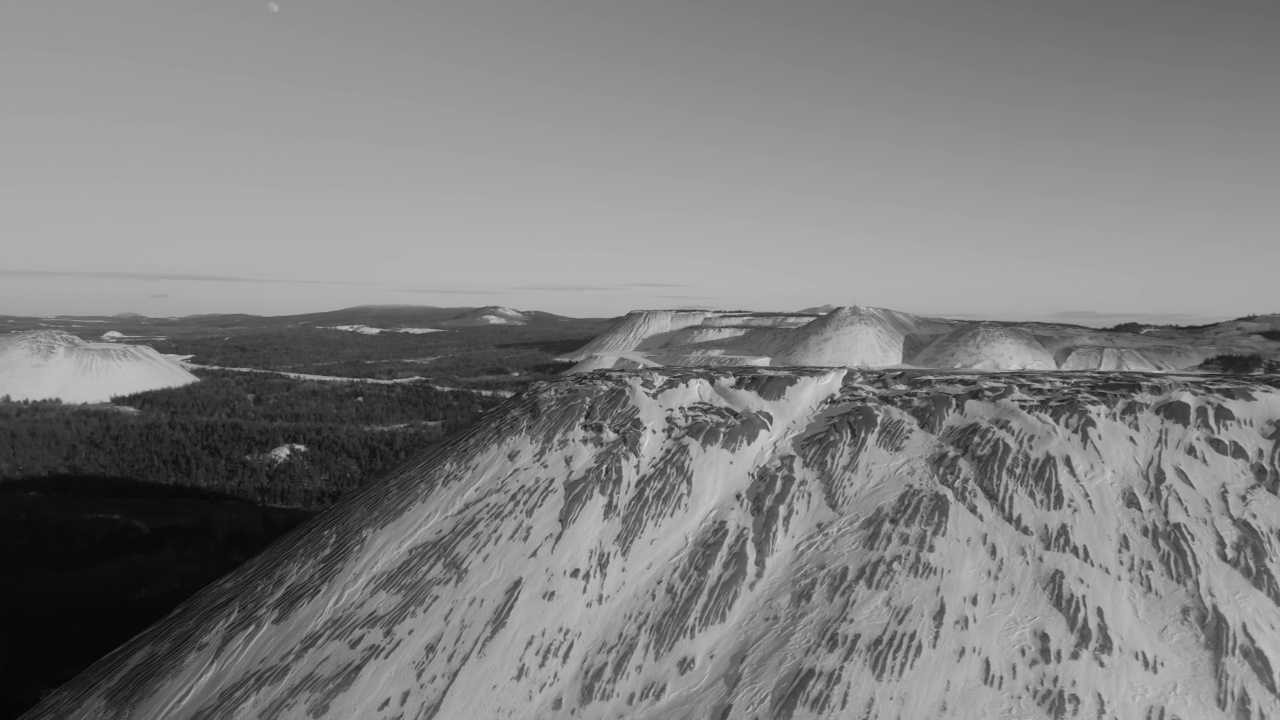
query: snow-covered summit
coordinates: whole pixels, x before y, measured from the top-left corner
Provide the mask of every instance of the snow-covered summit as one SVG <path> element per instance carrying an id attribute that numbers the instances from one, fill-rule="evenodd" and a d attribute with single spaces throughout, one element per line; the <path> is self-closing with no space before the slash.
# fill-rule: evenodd
<path id="1" fill-rule="evenodd" d="M 197 378 L 174 361 L 145 346 L 86 342 L 71 334 L 55 330 L 41 330 L 0 335 L 0 396 L 8 395 L 15 400 L 35 400 L 56 398 L 68 403 L 107 402 L 113 396 L 196 383 Z"/>
<path id="2" fill-rule="evenodd" d="M 204 592 L 40 703 L 28 719 L 219 717 L 326 718 L 780 718 L 1175 718 L 1206 720 L 1280 717 L 1280 555 L 1280 392 L 1273 381 L 1124 373 L 977 373 L 764 368 L 600 373 L 537 386 L 468 430 L 361 490 Z"/>
<path id="3" fill-rule="evenodd" d="M 1047 323 L 977 322 L 919 316 L 883 308 L 821 306 L 798 313 L 656 310 L 632 312 L 580 349 L 563 357 L 578 363 L 570 372 L 641 367 L 648 365 L 687 366 L 706 364 L 707 355 L 715 355 L 721 365 L 821 366 L 867 368 L 901 366 L 950 369 L 1011 370 L 1029 369 L 1098 370 L 1125 369 L 1159 371 L 1184 370 L 1198 365 L 1209 357 L 1226 353 L 1260 353 L 1280 359 L 1280 343 L 1258 334 L 1270 326 L 1263 322 L 1224 323 L 1199 333 L 1162 333 L 1156 336 Z"/>

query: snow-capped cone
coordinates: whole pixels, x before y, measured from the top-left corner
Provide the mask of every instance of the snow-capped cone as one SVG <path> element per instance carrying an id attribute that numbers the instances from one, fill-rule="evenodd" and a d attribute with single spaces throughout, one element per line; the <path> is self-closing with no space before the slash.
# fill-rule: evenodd
<path id="1" fill-rule="evenodd" d="M 894 311 L 875 308 L 853 307 L 839 307 L 791 333 L 785 347 L 773 355 L 773 366 L 799 365 L 863 367 L 882 367 L 904 363 L 903 351 L 910 319 Z"/>
<path id="2" fill-rule="evenodd" d="M 189 384 L 199 379 L 176 362 L 145 346 L 107 343 L 89 343 L 63 331 L 43 330 L 0 335 L 0 396 L 8 395 L 15 400 L 59 399 L 69 403 L 107 402 L 114 396 Z"/>

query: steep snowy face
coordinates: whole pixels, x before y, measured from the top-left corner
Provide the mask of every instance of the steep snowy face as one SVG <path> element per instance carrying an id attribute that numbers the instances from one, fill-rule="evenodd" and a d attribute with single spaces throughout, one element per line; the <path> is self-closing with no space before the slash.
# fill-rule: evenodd
<path id="1" fill-rule="evenodd" d="M 1280 718 L 1276 663 L 1280 660 L 1280 383 L 1124 373 L 981 374 L 913 371 L 779 370 L 761 369 L 600 373 L 536 387 L 439 449 L 362 490 L 197 597 L 42 702 L 28 718 L 780 718 Z"/>
<path id="2" fill-rule="evenodd" d="M 30 331 L 0 335 L 0 396 L 8 395 L 15 400 L 35 400 L 56 398 L 68 403 L 105 402 L 114 396 L 189 384 L 199 380 L 176 362 L 145 346 L 87 342 L 62 331 Z"/>
<path id="3" fill-rule="evenodd" d="M 674 346 L 687 346 L 726 340 L 732 338 L 737 338 L 751 332 L 752 328 L 746 326 L 720 327 L 705 324 L 700 326 L 688 327 L 673 333 L 670 337 L 670 344 Z"/>
<path id="4" fill-rule="evenodd" d="M 936 339 L 908 362 L 916 366 L 935 368 L 964 368 L 988 370 L 1042 370 L 1055 369 L 1057 365 L 1051 353 L 1029 332 L 1021 328 L 992 325 L 979 323 L 959 328 Z"/>
<path id="5" fill-rule="evenodd" d="M 605 356 L 662 346 L 667 337 L 679 330 L 701 324 L 711 313 L 699 311 L 681 311 L 655 310 L 651 311 L 633 311 L 620 320 L 617 324 L 576 352 L 566 355 L 565 359 L 583 361 L 598 355 Z"/>

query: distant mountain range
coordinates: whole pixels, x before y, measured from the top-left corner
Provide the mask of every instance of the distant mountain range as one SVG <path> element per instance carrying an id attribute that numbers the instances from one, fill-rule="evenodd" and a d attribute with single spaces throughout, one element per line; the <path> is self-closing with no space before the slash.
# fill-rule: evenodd
<path id="1" fill-rule="evenodd" d="M 174 386 L 197 380 L 175 358 L 159 354 L 149 346 L 194 339 L 221 341 L 233 337 L 281 335 L 285 344 L 297 341 L 325 344 L 323 337 L 306 337 L 312 333 L 344 332 L 362 335 L 454 333 L 468 333 L 471 348 L 502 343 L 562 343 L 554 352 L 562 351 L 566 336 L 572 345 L 606 328 L 608 320 L 570 318 L 539 311 L 521 311 L 499 306 L 472 308 L 442 308 L 426 306 L 360 306 L 333 311 L 285 316 L 260 316 L 240 314 L 197 315 L 180 318 L 149 318 L 129 312 L 114 316 L 0 317 L 0 397 L 8 395 L 17 400 L 58 399 L 70 403 L 105 402 L 113 396 Z"/>
<path id="2" fill-rule="evenodd" d="M 1269 315 L 1187 328 L 1136 325 L 1106 330 L 1054 323 L 971 321 L 926 317 L 886 309 L 857 307 L 813 308 L 805 313 L 776 313 L 668 310 L 632 312 L 584 347 L 563 357 L 578 362 L 573 371 L 661 366 L 749 366 L 907 367 L 986 370 L 1112 370 L 1158 372 L 1190 369 L 1217 355 L 1243 354 L 1280 358 L 1280 315 Z"/>
<path id="3" fill-rule="evenodd" d="M 667 366 L 898 367 L 1000 371 L 1041 370 L 1170 372 L 1200 369 L 1207 360 L 1221 356 L 1257 356 L 1274 361 L 1280 359 L 1280 315 L 1264 315 L 1193 327 L 1127 325 L 1108 330 L 1054 323 L 975 321 L 919 316 L 883 308 L 859 307 L 813 308 L 797 313 L 697 310 L 641 310 L 614 320 L 582 319 L 496 306 L 443 308 L 427 306 L 368 305 L 318 313 L 283 316 L 226 314 L 154 319 L 136 315 L 25 318 L 0 316 L 0 375 L 0 392 L 17 398 L 56 397 L 73 402 L 106 400 L 111 394 L 171 386 L 194 379 L 173 361 L 153 352 L 144 344 L 177 337 L 280 330 L 342 331 L 370 335 L 389 333 L 420 334 L 455 331 L 505 335 L 504 327 L 520 331 L 520 341 L 552 336 L 599 336 L 562 358 L 576 363 L 570 372 Z M 39 362 L 26 360 L 32 343 L 59 349 Z M 13 331 L 43 331 L 19 343 Z"/>
<path id="4" fill-rule="evenodd" d="M 166 333 L 173 334 L 219 328 L 239 328 L 364 326 L 389 330 L 404 328 L 425 328 L 442 329 L 504 325 L 533 327 L 578 322 L 599 322 L 599 319 L 572 318 L 539 311 L 522 311 L 499 306 L 441 308 L 432 306 L 404 305 L 366 305 L 322 312 L 275 316 L 243 314 L 202 314 L 179 317 L 152 318 L 134 313 L 123 313 L 111 316 L 86 315 L 41 317 L 0 315 L 0 330 L 62 329 L 81 335 L 100 327 L 130 335 Z"/>

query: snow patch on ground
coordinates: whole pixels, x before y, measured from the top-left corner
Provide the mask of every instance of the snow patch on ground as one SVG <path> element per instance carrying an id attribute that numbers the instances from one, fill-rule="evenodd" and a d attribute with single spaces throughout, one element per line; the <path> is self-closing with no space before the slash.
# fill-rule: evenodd
<path id="1" fill-rule="evenodd" d="M 246 456 L 246 460 L 261 462 L 272 465 L 277 465 L 289 459 L 293 454 L 307 452 L 308 450 L 307 445 L 296 443 L 286 443 L 264 453 Z"/>

